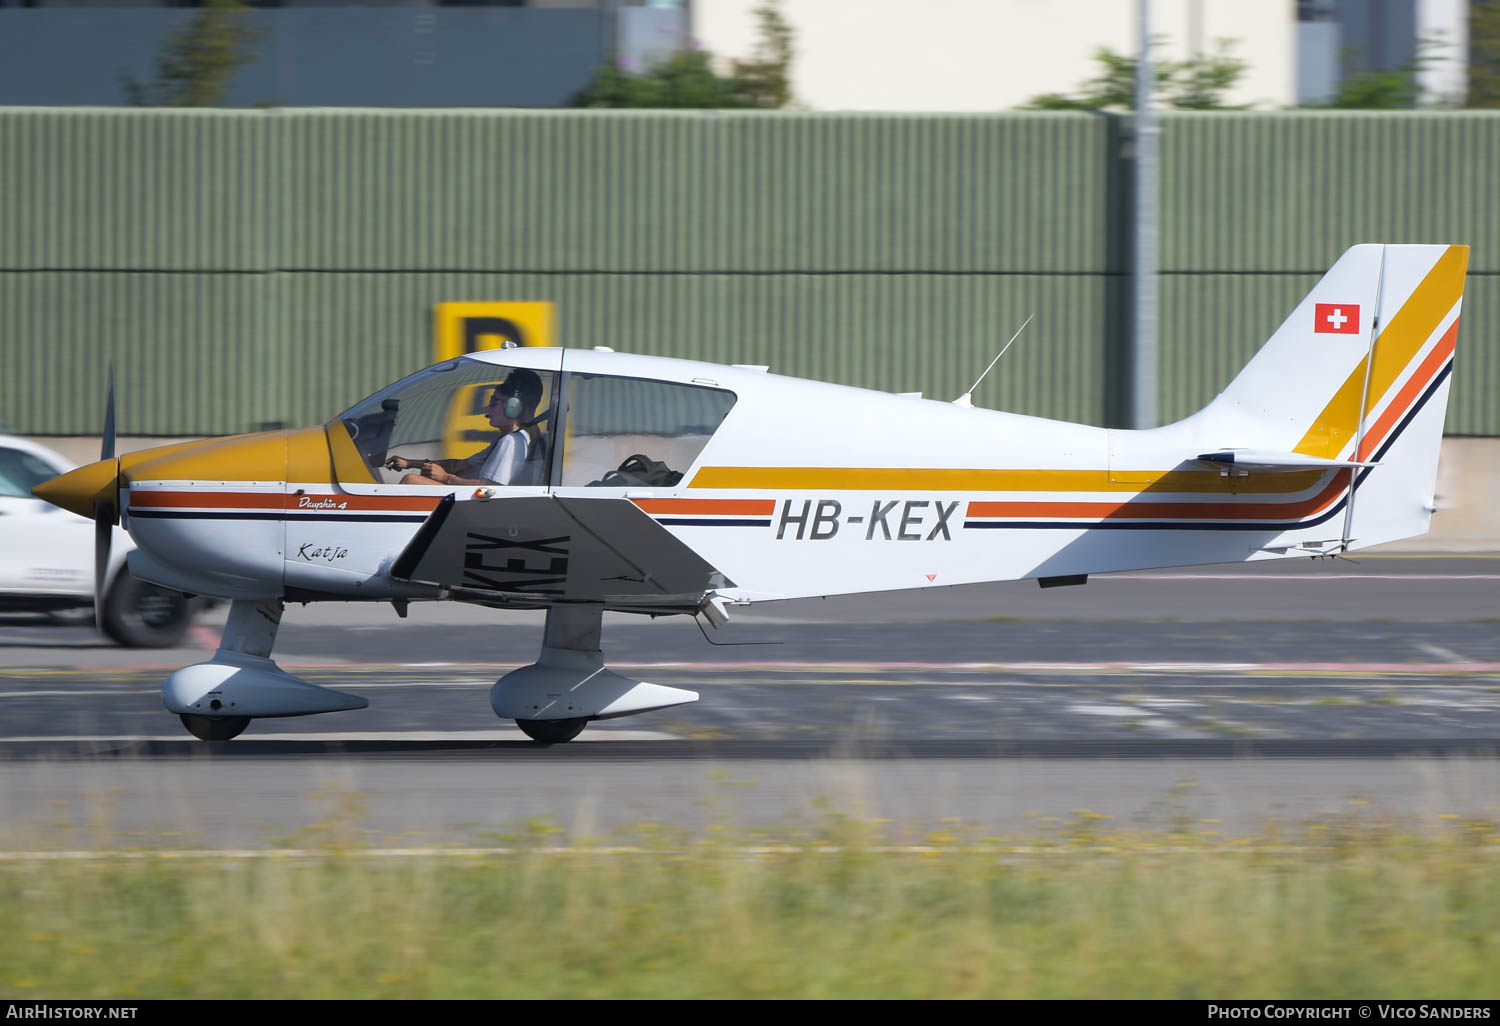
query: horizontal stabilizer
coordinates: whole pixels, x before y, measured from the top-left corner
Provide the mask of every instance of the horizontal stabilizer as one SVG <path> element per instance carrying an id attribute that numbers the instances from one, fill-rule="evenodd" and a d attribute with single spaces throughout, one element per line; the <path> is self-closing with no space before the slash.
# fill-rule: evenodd
<path id="1" fill-rule="evenodd" d="M 1378 466 L 1377 462 L 1333 459 L 1300 453 L 1244 449 L 1226 449 L 1198 455 L 1195 459 L 1222 467 L 1230 467 L 1237 470 L 1252 471 L 1328 470 L 1346 468 L 1364 468 Z"/>

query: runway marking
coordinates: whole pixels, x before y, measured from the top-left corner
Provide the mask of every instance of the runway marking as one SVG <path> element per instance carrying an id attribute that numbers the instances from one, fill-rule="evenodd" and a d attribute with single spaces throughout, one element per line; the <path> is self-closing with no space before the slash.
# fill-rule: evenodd
<path id="1" fill-rule="evenodd" d="M 1091 581 L 1136 581 L 1147 580 L 1170 581 L 1204 580 L 1213 581 L 1263 581 L 1284 582 L 1289 581 L 1308 582 L 1363 580 L 1460 581 L 1500 581 L 1500 574 L 1380 574 L 1358 573 L 1322 574 L 1212 574 L 1133 572 L 1129 571 L 1091 576 Z"/>
<path id="2" fill-rule="evenodd" d="M 1368 550 L 1358 550 L 1358 555 L 1350 558 L 1375 561 L 1390 560 L 1435 560 L 1462 559 L 1492 560 L 1498 557 L 1494 552 L 1482 551 L 1458 551 L 1446 552 L 1442 551 L 1412 552 L 1381 552 Z"/>
<path id="3" fill-rule="evenodd" d="M 611 669 L 649 675 L 654 672 L 721 674 L 753 671 L 825 674 L 894 673 L 913 671 L 1015 673 L 1113 673 L 1336 674 L 1473 675 L 1500 674 L 1500 662 L 1454 661 L 1432 662 L 1329 662 L 1128 661 L 1008 662 L 984 661 L 944 662 L 900 661 L 875 662 L 849 661 L 814 662 L 796 660 L 725 662 L 672 661 L 610 663 Z M 435 667 L 406 664 L 304 664 L 285 662 L 283 668 L 323 680 L 342 680 L 347 687 L 365 690 L 423 687 L 463 688 L 493 685 L 496 674 L 510 668 L 507 664 L 444 664 L 441 668 L 451 674 L 468 670 L 474 677 L 447 676 L 431 680 L 359 680 L 359 675 L 421 673 Z M 86 666 L 67 668 L 0 668 L 0 679 L 13 679 L 39 675 L 88 675 L 130 677 L 153 673 L 154 669 L 128 666 Z M 95 684 L 82 685 L 76 690 L 31 690 L 3 693 L 11 697 L 84 694 L 100 694 Z M 1456 653 L 1432 645 L 1428 652 L 1446 660 L 1457 659 Z M 154 689 L 107 692 L 109 696 L 152 693 Z"/>
<path id="4" fill-rule="evenodd" d="M 1161 728 L 1168 728 L 1174 726 L 1170 721 L 1162 717 L 1154 715 L 1152 711 L 1130 706 L 1094 703 L 1076 703 L 1066 707 L 1066 711 L 1076 714 L 1112 718 L 1127 718 L 1133 720 L 1139 725 Z"/>
<path id="5" fill-rule="evenodd" d="M 497 728 L 490 730 L 381 732 L 258 733 L 252 728 L 237 739 L 247 741 L 367 742 L 372 741 L 431 742 L 457 741 L 468 742 L 508 741 L 530 741 L 518 728 Z M 0 743 L 31 742 L 122 744 L 127 743 L 196 743 L 184 731 L 167 735 L 134 735 L 100 736 L 74 735 L 21 736 L 0 738 Z M 675 741 L 684 739 L 676 735 L 655 731 L 614 729 L 593 724 L 569 744 L 591 741 Z"/>
<path id="6" fill-rule="evenodd" d="M 615 664 L 626 669 L 676 669 L 697 671 L 762 669 L 831 672 L 934 670 L 1032 673 L 1103 672 L 1185 673 L 1214 673 L 1305 672 L 1438 674 L 1442 675 L 1500 673 L 1500 663 L 1478 662 L 1452 663 L 1273 662 L 1142 662 L 1105 661 L 1101 662 L 966 662 L 806 663 L 792 662 Z"/>
<path id="7" fill-rule="evenodd" d="M 1429 654 L 1450 663 L 1463 663 L 1468 660 L 1449 649 L 1436 645 L 1424 642 L 1417 642 L 1414 646 Z"/>
<path id="8" fill-rule="evenodd" d="M 403 859 L 426 858 L 463 859 L 550 856 L 658 858 L 680 856 L 700 849 L 575 845 L 571 846 L 464 848 L 434 847 L 340 849 L 336 852 L 323 849 L 174 849 L 106 851 L 74 850 L 40 850 L 0 851 L 0 862 L 93 862 L 157 860 L 220 861 L 228 859 L 288 861 L 342 859 Z M 1052 845 L 997 843 L 988 844 L 862 845 L 857 848 L 823 844 L 754 845 L 720 849 L 745 857 L 796 855 L 838 855 L 849 852 L 914 855 L 979 854 L 1037 855 L 1055 859 L 1058 849 Z M 1103 854 L 1129 852 L 1154 856 L 1202 853 L 1202 843 L 1175 844 L 1147 836 L 1137 845 L 1114 843 L 1089 845 L 1087 851 Z M 1215 849 L 1216 854 L 1264 855 L 1326 850 L 1320 845 L 1302 845 L 1282 841 L 1252 844 L 1244 843 L 1225 844 Z M 1046 817 L 1061 822 L 1060 817 Z"/>
<path id="9" fill-rule="evenodd" d="M 63 697 L 74 697 L 85 695 L 100 697 L 102 693 L 94 686 L 68 690 L 44 689 L 18 691 L 0 692 L 0 698 Z M 152 689 L 112 690 L 107 693 L 108 697 L 117 697 L 129 695 L 146 695 L 159 693 L 159 688 Z"/>

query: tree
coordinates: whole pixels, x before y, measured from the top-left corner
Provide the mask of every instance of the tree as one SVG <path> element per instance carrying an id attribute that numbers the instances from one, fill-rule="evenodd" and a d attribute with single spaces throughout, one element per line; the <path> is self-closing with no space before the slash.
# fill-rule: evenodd
<path id="1" fill-rule="evenodd" d="M 751 59 L 732 61 L 732 78 L 737 93 L 747 107 L 774 109 L 785 107 L 792 101 L 791 82 L 791 66 L 794 54 L 792 29 L 773 0 L 765 0 L 752 12 L 759 25 L 759 35 Z"/>
<path id="2" fill-rule="evenodd" d="M 1344 59 L 1345 74 L 1335 95 L 1326 102 L 1306 106 L 1331 109 L 1411 109 L 1417 107 L 1423 98 L 1424 91 L 1419 80 L 1419 75 L 1425 67 L 1438 59 L 1434 54 L 1449 47 L 1440 37 L 1426 36 L 1416 41 L 1416 52 L 1411 61 L 1397 67 L 1364 71 L 1355 70 L 1357 51 L 1346 52 Z"/>
<path id="3" fill-rule="evenodd" d="M 1220 38 L 1216 55 L 1176 63 L 1171 69 L 1169 104 L 1176 109 L 1193 110 L 1234 109 L 1224 102 L 1224 96 L 1243 76 L 1247 68 L 1247 61 L 1229 55 L 1234 41 Z"/>
<path id="4" fill-rule="evenodd" d="M 780 108 L 791 101 L 790 72 L 793 53 L 792 30 L 777 7 L 776 0 L 764 0 L 753 12 L 761 30 L 751 58 L 731 61 L 731 75 L 722 76 L 713 71 L 713 56 L 708 51 L 696 48 L 679 51 L 642 72 L 635 72 L 617 62 L 599 68 L 588 86 L 571 100 L 573 106 L 601 108 Z"/>
<path id="5" fill-rule="evenodd" d="M 1216 53 L 1179 62 L 1160 60 L 1153 61 L 1153 74 L 1156 94 L 1169 108 L 1193 110 L 1235 109 L 1224 102 L 1225 95 L 1243 76 L 1248 63 L 1230 53 L 1235 43 L 1227 39 L 1218 39 Z M 1117 53 L 1102 47 L 1095 51 L 1095 60 L 1100 66 L 1099 75 L 1078 85 L 1075 95 L 1052 93 L 1034 97 L 1022 109 L 1055 110 L 1133 110 L 1135 99 L 1137 58 Z M 1154 37 L 1153 49 L 1162 46 L 1162 37 Z"/>
<path id="6" fill-rule="evenodd" d="M 705 50 L 687 50 L 675 53 L 643 73 L 633 73 L 617 63 L 601 67 L 588 87 L 573 98 L 573 106 L 597 108 L 729 108 L 746 106 L 737 94 L 733 81 L 715 74 L 710 65 L 711 57 Z"/>
<path id="7" fill-rule="evenodd" d="M 1310 104 L 1305 106 L 1332 109 L 1410 109 L 1416 107 L 1422 92 L 1417 80 L 1415 65 L 1406 65 L 1399 68 L 1357 73 L 1343 80 L 1334 96 L 1324 103 Z"/>
<path id="8" fill-rule="evenodd" d="M 240 66 L 255 59 L 264 32 L 247 19 L 248 6 L 240 0 L 207 0 L 195 16 L 182 28 L 168 35 L 157 58 L 155 83 L 144 85 L 128 74 L 121 74 L 121 83 L 130 105 L 199 107 L 223 105 L 230 79 Z"/>

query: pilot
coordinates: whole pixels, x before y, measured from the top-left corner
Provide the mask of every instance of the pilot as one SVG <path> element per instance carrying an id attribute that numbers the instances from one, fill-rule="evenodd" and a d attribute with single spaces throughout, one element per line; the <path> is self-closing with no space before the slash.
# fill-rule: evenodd
<path id="1" fill-rule="evenodd" d="M 415 460 L 394 456 L 386 461 L 385 468 L 396 470 L 417 468 L 419 472 L 405 475 L 400 483 L 431 485 L 504 485 L 539 484 L 542 466 L 540 430 L 535 422 L 535 412 L 543 394 L 543 385 L 537 374 L 527 369 L 516 369 L 492 392 L 487 408 L 489 423 L 501 433 L 490 446 L 465 459 Z"/>

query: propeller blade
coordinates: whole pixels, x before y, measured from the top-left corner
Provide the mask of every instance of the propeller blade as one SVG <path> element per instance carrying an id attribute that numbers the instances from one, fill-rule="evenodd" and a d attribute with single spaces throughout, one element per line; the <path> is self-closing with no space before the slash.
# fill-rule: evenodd
<path id="1" fill-rule="evenodd" d="M 111 362 L 108 372 L 107 396 L 105 418 L 102 435 L 101 451 L 100 460 L 110 459 L 115 456 L 116 435 L 115 428 L 115 402 L 114 369 Z"/>
<path id="2" fill-rule="evenodd" d="M 93 588 L 96 623 L 102 630 L 102 622 L 113 529 L 117 516 L 119 462 L 115 458 L 116 436 L 114 367 L 111 361 L 108 371 L 106 407 L 101 444 L 100 460 L 115 460 L 115 480 L 110 489 L 108 501 L 96 500 L 94 507 L 94 573 Z"/>
<path id="3" fill-rule="evenodd" d="M 113 531 L 112 504 L 100 502 L 95 504 L 94 529 L 94 576 L 93 587 L 96 623 L 101 629 Z"/>

